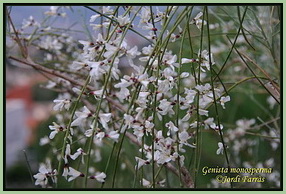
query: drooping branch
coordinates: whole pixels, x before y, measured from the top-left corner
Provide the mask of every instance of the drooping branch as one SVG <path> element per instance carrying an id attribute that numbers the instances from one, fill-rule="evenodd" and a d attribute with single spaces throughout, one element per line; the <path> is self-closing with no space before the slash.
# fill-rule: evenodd
<path id="1" fill-rule="evenodd" d="M 58 71 L 49 69 L 33 62 L 29 57 L 26 59 L 21 59 L 11 56 L 8 58 L 18 62 L 29 66 L 39 71 L 41 71 L 50 74 L 68 81 L 72 84 L 77 86 L 81 86 L 82 88 L 83 84 L 82 83 L 76 80 L 72 79 L 70 77 L 63 74 Z M 125 107 L 119 104 L 109 97 L 107 96 L 104 98 L 120 111 L 126 112 L 126 111 Z M 87 89 L 91 91 L 97 90 L 91 86 L 87 86 Z"/>

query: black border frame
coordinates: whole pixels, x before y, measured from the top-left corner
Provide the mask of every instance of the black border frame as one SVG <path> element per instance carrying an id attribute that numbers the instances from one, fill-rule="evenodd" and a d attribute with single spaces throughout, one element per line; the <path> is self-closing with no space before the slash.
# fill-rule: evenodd
<path id="1" fill-rule="evenodd" d="M 2 20 L 3 28 L 3 92 L 3 157 L 3 191 L 283 191 L 283 18 L 283 3 L 143 3 L 137 2 L 139 3 L 3 3 L 3 22 Z M 281 116 L 280 120 L 281 124 L 280 134 L 281 156 L 281 162 L 280 167 L 281 171 L 280 178 L 280 188 L 189 188 L 156 188 L 154 189 L 150 188 L 146 189 L 142 188 L 138 189 L 132 188 L 104 188 L 100 189 L 96 188 L 69 189 L 61 188 L 52 189 L 46 188 L 45 189 L 39 188 L 32 188 L 28 189 L 24 188 L 6 188 L 6 59 L 7 61 L 6 54 L 6 14 L 5 8 L 8 6 L 52 6 L 50 5 L 67 6 L 107 6 L 105 5 L 120 6 L 126 5 L 135 6 L 145 5 L 158 6 L 172 5 L 179 6 L 215 6 L 219 5 L 228 6 L 244 5 L 257 6 L 279 6 L 281 14 L 280 22 L 280 64 L 281 68 L 280 75 L 280 86 L 281 90 L 280 97 L 280 111 Z"/>

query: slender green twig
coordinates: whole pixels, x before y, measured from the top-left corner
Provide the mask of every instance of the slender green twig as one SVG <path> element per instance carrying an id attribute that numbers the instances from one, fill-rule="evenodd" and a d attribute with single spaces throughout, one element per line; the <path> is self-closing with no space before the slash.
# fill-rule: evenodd
<path id="1" fill-rule="evenodd" d="M 156 184 L 155 179 L 156 181 L 155 174 L 155 139 L 156 139 L 155 134 L 155 125 L 152 129 L 152 164 L 152 188 L 155 188 Z M 156 116 L 157 98 L 157 94 L 155 86 L 153 92 L 154 96 L 153 107 L 153 123 L 155 123 Z M 157 74 L 155 76 L 156 78 L 155 85 L 158 85 L 159 73 L 159 66 L 158 64 L 156 70 Z M 152 23 L 155 28 L 155 25 L 153 15 L 152 7 L 150 5 L 151 19 Z M 155 35 L 158 42 L 161 42 L 161 39 L 158 40 L 157 34 L 155 31 Z M 158 55 L 158 63 L 159 65 L 161 61 L 160 59 L 160 55 Z M 153 73 L 153 68 L 152 71 Z"/>
<path id="2" fill-rule="evenodd" d="M 187 31 L 187 27 L 185 27 L 181 39 L 179 55 L 179 63 L 178 72 L 177 89 L 177 99 L 176 110 L 176 126 L 179 127 L 179 121 L 180 103 L 180 96 L 181 78 L 181 70 L 182 66 L 181 62 L 183 53 L 183 45 L 184 41 Z M 179 156 L 177 161 L 179 173 L 180 187 L 183 187 L 181 173 L 180 157 Z M 179 131 L 176 132 L 177 142 L 177 151 L 179 154 Z M 189 23 L 189 16 L 186 16 L 187 20 L 187 23 Z"/>
<path id="3" fill-rule="evenodd" d="M 58 169 L 57 170 L 58 174 L 61 174 L 62 172 L 62 168 L 63 160 L 65 152 L 65 149 L 66 147 L 69 134 L 70 134 L 71 124 L 73 120 L 74 115 L 80 100 L 89 82 L 90 78 L 90 76 L 89 75 L 86 79 L 84 86 L 83 86 L 81 91 L 78 97 L 75 102 L 74 106 L 72 110 L 70 118 L 65 134 L 63 141 L 62 150 L 60 155 L 61 157 L 58 165 Z"/>
<path id="4" fill-rule="evenodd" d="M 249 65 L 245 60 L 240 52 L 235 48 L 235 50 L 244 63 L 250 71 L 256 78 L 259 83 L 260 83 L 263 88 L 265 88 L 265 89 L 276 101 L 277 102 L 280 104 L 280 102 L 275 95 L 274 96 L 265 85 L 259 78 L 252 69 Z M 232 41 L 228 38 L 230 42 Z"/>
<path id="5" fill-rule="evenodd" d="M 113 144 L 111 152 L 108 158 L 107 163 L 105 167 L 104 173 L 106 174 L 111 160 L 113 153 L 115 149 L 116 142 L 113 143 L 115 144 Z M 104 181 L 101 185 L 101 188 L 103 188 L 105 183 Z"/>
<path id="6" fill-rule="evenodd" d="M 196 147 L 195 152 L 195 156 L 194 165 L 195 169 L 194 176 L 194 186 L 196 189 L 197 185 L 197 177 L 198 173 L 200 156 L 199 157 L 200 149 L 200 144 L 201 142 L 199 141 L 200 133 L 200 124 L 199 126 L 200 121 L 199 108 L 200 104 L 199 103 L 200 94 L 198 91 L 197 96 L 197 105 L 196 109 L 197 115 L 197 121 L 196 134 L 195 143 Z M 205 17 L 205 9 L 204 7 L 203 21 L 201 25 L 201 30 L 200 45 L 200 49 L 198 54 L 199 60 L 198 71 L 197 84 L 200 85 L 201 83 L 200 76 L 201 78 L 201 64 L 202 56 L 201 56 L 203 44 L 204 25 Z M 209 22 L 208 20 L 207 22 Z"/>
<path id="7" fill-rule="evenodd" d="M 217 74 L 217 75 L 218 76 L 214 77 L 214 82 L 216 79 L 220 74 L 224 68 L 234 48 L 239 35 L 240 35 L 240 32 L 242 28 L 242 24 L 244 20 L 247 10 L 246 8 L 245 10 L 242 17 L 240 21 L 240 25 L 234 40 L 234 43 L 233 43 L 231 48 L 222 66 Z"/>
<path id="8" fill-rule="evenodd" d="M 209 58 L 209 62 L 211 73 L 211 81 L 212 91 L 214 103 L 216 115 L 216 117 L 218 125 L 219 134 L 223 145 L 225 157 L 228 166 L 229 172 L 229 177 L 230 175 L 230 164 L 228 154 L 226 150 L 227 147 L 224 140 L 222 133 L 222 131 L 220 123 L 220 119 L 217 106 L 215 90 L 214 91 L 214 86 L 213 71 L 211 55 L 211 43 L 210 36 L 208 35 L 208 46 Z M 207 21 L 209 21 L 208 10 L 208 8 L 206 5 L 206 13 Z M 207 30 L 208 34 L 209 34 L 209 22 L 207 24 Z M 232 189 L 233 187 L 233 186 L 232 182 L 230 182 L 231 186 Z"/>
<path id="9" fill-rule="evenodd" d="M 241 20 L 240 7 L 241 6 L 237 6 L 237 9 L 239 21 L 241 24 L 241 31 L 243 36 L 245 40 L 251 48 L 255 51 L 255 49 L 251 44 L 248 39 L 245 33 L 245 31 L 243 27 L 243 24 Z M 247 5 L 245 9 L 249 8 L 248 7 Z"/>
<path id="10" fill-rule="evenodd" d="M 31 168 L 27 155 L 25 150 L 22 150 L 24 154 L 26 162 L 30 176 L 32 184 L 34 184 L 34 181 Z"/>

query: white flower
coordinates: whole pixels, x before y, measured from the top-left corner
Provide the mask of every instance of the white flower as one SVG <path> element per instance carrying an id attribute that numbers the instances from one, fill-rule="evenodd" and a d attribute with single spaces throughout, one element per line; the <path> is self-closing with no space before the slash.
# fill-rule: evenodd
<path id="1" fill-rule="evenodd" d="M 69 169 L 67 165 L 65 165 L 63 171 L 62 176 L 65 177 L 66 181 L 67 180 L 67 176 L 68 176 Z"/>
<path id="2" fill-rule="evenodd" d="M 128 81 L 125 79 L 121 79 L 121 82 L 114 85 L 115 88 L 126 88 L 133 84 L 133 82 L 128 80 Z"/>
<path id="3" fill-rule="evenodd" d="M 92 79 L 96 80 L 100 80 L 105 72 L 101 67 L 102 62 L 88 62 L 88 64 L 91 68 L 91 69 L 90 73 L 89 73 Z"/>
<path id="4" fill-rule="evenodd" d="M 179 133 L 179 137 L 180 143 L 186 145 L 190 147 L 194 148 L 196 147 L 192 145 L 187 142 L 191 137 L 188 132 L 184 130 L 185 131 L 183 131 Z"/>
<path id="5" fill-rule="evenodd" d="M 164 150 L 163 149 L 161 153 L 159 150 L 157 150 L 154 155 L 154 160 L 159 164 L 164 164 L 170 162 L 172 159 L 170 154 Z"/>
<path id="6" fill-rule="evenodd" d="M 136 101 L 136 102 L 139 106 L 143 108 L 147 108 L 147 101 L 148 103 L 147 97 L 149 96 L 150 92 L 140 92 Z"/>
<path id="7" fill-rule="evenodd" d="M 149 22 L 147 21 L 149 21 L 151 17 L 151 13 L 149 8 L 145 7 L 142 7 L 141 12 L 139 15 L 140 19 L 139 23 L 139 27 L 141 24 L 145 24 Z"/>
<path id="8" fill-rule="evenodd" d="M 194 87 L 202 94 L 206 93 L 211 89 L 211 85 L 208 83 L 204 84 L 206 85 L 198 85 Z"/>
<path id="9" fill-rule="evenodd" d="M 110 138 L 116 142 L 118 142 L 119 134 L 117 131 L 113 131 L 109 132 L 106 136 Z"/>
<path id="10" fill-rule="evenodd" d="M 144 187 L 150 188 L 151 186 L 151 185 L 150 181 L 147 180 L 143 178 L 142 180 L 143 182 L 142 183 Z"/>
<path id="11" fill-rule="evenodd" d="M 181 142 L 185 142 L 190 138 L 189 134 L 185 131 L 179 133 L 179 138 Z"/>
<path id="12" fill-rule="evenodd" d="M 140 125 L 139 125 L 136 123 L 132 125 L 132 126 L 134 130 L 133 134 L 137 137 L 138 141 L 142 141 L 141 140 L 144 135 L 144 127 Z"/>
<path id="13" fill-rule="evenodd" d="M 277 105 L 277 101 L 271 96 L 270 95 L 267 99 L 267 103 L 269 104 L 270 109 L 273 109 L 275 105 L 276 103 Z"/>
<path id="14" fill-rule="evenodd" d="M 80 177 L 84 177 L 84 174 L 78 171 L 71 167 L 68 168 L 69 172 L 68 170 L 68 176 L 70 176 L 68 180 L 68 182 L 69 182 L 75 179 L 80 176 Z"/>
<path id="15" fill-rule="evenodd" d="M 164 56 L 163 55 L 163 59 L 162 61 L 164 65 L 171 67 L 174 72 L 175 68 L 173 67 L 178 67 L 178 65 L 180 64 L 176 63 L 177 59 L 177 55 L 173 55 L 166 52 Z"/>
<path id="16" fill-rule="evenodd" d="M 160 187 L 164 187 L 165 185 L 166 179 L 164 179 L 158 182 L 158 183 Z"/>
<path id="17" fill-rule="evenodd" d="M 180 76 L 180 78 L 185 78 L 189 77 L 190 74 L 187 72 L 182 72 Z"/>
<path id="18" fill-rule="evenodd" d="M 50 6 L 50 10 L 44 13 L 47 15 L 57 15 L 57 11 L 59 8 L 59 6 Z"/>
<path id="19" fill-rule="evenodd" d="M 95 21 L 96 19 L 100 17 L 100 15 L 98 14 L 94 15 L 93 14 L 90 18 L 90 21 L 89 22 L 91 23 Z"/>
<path id="20" fill-rule="evenodd" d="M 35 20 L 33 17 L 34 16 L 30 16 L 28 20 L 24 19 L 22 23 L 22 29 L 24 29 L 28 27 L 35 26 L 36 27 L 40 27 L 40 23 L 39 23 L 36 21 Z"/>
<path id="21" fill-rule="evenodd" d="M 58 38 L 59 37 L 51 36 L 46 36 L 45 40 L 41 41 L 39 44 L 40 47 L 48 50 L 55 50 L 57 52 L 61 52 L 58 50 L 62 49 L 64 45 L 63 44 Z"/>
<path id="22" fill-rule="evenodd" d="M 52 108 L 56 111 L 61 111 L 64 107 L 66 110 L 70 110 L 69 109 L 71 105 L 71 100 L 70 100 L 68 95 L 63 95 L 65 96 L 60 96 L 59 98 L 54 100 L 53 102 L 56 103 L 54 107 Z"/>
<path id="23" fill-rule="evenodd" d="M 70 144 L 67 144 L 66 147 L 65 154 L 64 158 L 65 164 L 68 164 L 68 158 L 70 157 L 71 153 Z"/>
<path id="24" fill-rule="evenodd" d="M 149 74 L 145 73 L 140 75 L 139 75 L 137 80 L 138 80 L 146 89 L 149 83 L 148 76 L 148 75 Z"/>
<path id="25" fill-rule="evenodd" d="M 154 48 L 153 49 L 152 45 L 148 45 L 148 47 L 143 47 L 142 49 L 142 53 L 145 55 L 151 55 Z"/>
<path id="26" fill-rule="evenodd" d="M 142 166 L 150 164 L 150 161 L 141 159 L 142 158 L 136 157 L 135 158 L 135 159 L 137 163 L 135 166 L 135 169 L 139 170 Z M 138 168 L 137 166 L 138 164 Z"/>
<path id="27" fill-rule="evenodd" d="M 71 126 L 80 126 L 86 118 L 90 117 L 92 115 L 88 108 L 85 106 L 84 105 L 83 110 L 82 112 L 76 111 L 75 114 L 77 117 L 78 118 L 74 120 L 71 124 Z"/>
<path id="28" fill-rule="evenodd" d="M 161 21 L 161 26 L 163 23 L 162 22 L 164 21 L 162 21 L 165 17 L 166 14 L 163 10 L 163 12 L 159 10 L 159 7 L 156 7 L 156 15 L 154 19 L 154 22 L 158 22 Z M 175 5 L 174 7 L 176 7 Z"/>
<path id="29" fill-rule="evenodd" d="M 41 138 L 39 144 L 41 146 L 45 145 L 51 142 L 50 141 L 50 140 L 48 136 L 44 136 L 46 137 Z"/>
<path id="30" fill-rule="evenodd" d="M 170 134 L 170 132 L 176 132 L 180 130 L 174 125 L 175 124 L 171 121 L 170 121 L 164 125 L 169 129 L 167 133 L 168 137 Z"/>
<path id="31" fill-rule="evenodd" d="M 181 37 L 176 35 L 177 34 L 172 33 L 170 36 L 170 42 L 175 42 L 177 39 L 177 37 Z M 169 31 L 167 29 L 167 35 L 169 35 Z"/>
<path id="32" fill-rule="evenodd" d="M 190 124 L 191 129 L 192 128 L 197 128 L 198 124 L 198 122 L 196 121 Z"/>
<path id="33" fill-rule="evenodd" d="M 66 130 L 63 128 L 63 127 L 54 122 L 53 121 L 53 125 L 49 125 L 50 130 L 52 130 L 52 131 L 49 136 L 50 139 L 53 139 L 58 132 Z"/>
<path id="34" fill-rule="evenodd" d="M 138 51 L 138 47 L 136 46 L 134 46 L 134 47 L 128 50 L 127 49 L 126 55 L 128 58 L 133 59 L 136 57 L 136 56 L 141 54 L 142 53 Z"/>
<path id="35" fill-rule="evenodd" d="M 105 98 L 105 95 L 102 96 L 103 92 L 103 89 L 98 90 L 94 91 L 93 91 L 88 94 L 94 95 L 95 99 L 101 98 L 101 97 Z"/>
<path id="36" fill-rule="evenodd" d="M 184 93 L 186 94 L 185 101 L 184 103 L 187 104 L 192 104 L 194 101 L 194 99 L 197 93 L 195 90 L 185 88 L 185 92 Z"/>
<path id="37" fill-rule="evenodd" d="M 135 119 L 130 115 L 124 114 L 124 118 L 126 126 L 129 128 L 130 128 L 132 124 Z"/>
<path id="38" fill-rule="evenodd" d="M 84 53 L 88 53 L 88 49 L 94 44 L 91 42 L 82 40 L 78 40 L 80 41 L 78 42 L 84 46 L 83 49 Z"/>
<path id="39" fill-rule="evenodd" d="M 168 66 L 167 69 L 166 67 L 162 73 L 164 77 L 170 81 L 173 81 L 175 79 L 173 78 L 177 76 L 177 73 L 170 68 Z"/>
<path id="40" fill-rule="evenodd" d="M 172 103 L 166 100 L 167 99 L 162 99 L 164 100 L 161 100 L 159 105 L 158 108 L 159 111 L 158 112 L 162 115 L 167 115 L 168 113 L 171 114 L 175 114 L 175 113 L 172 108 L 173 108 Z"/>
<path id="41" fill-rule="evenodd" d="M 126 88 L 120 88 L 120 91 L 116 93 L 117 98 L 122 102 L 123 102 L 123 100 L 127 99 L 130 95 L 130 93 L 128 89 Z"/>
<path id="42" fill-rule="evenodd" d="M 105 44 L 106 52 L 104 53 L 104 57 L 107 59 L 111 58 L 118 50 L 119 48 L 108 43 Z"/>
<path id="43" fill-rule="evenodd" d="M 211 52 L 211 56 L 209 58 L 209 54 L 207 50 L 203 50 L 201 53 L 200 51 L 198 52 L 199 58 L 200 58 L 202 59 L 198 61 L 201 61 L 201 70 L 204 72 L 205 71 L 202 67 L 206 67 L 209 72 L 210 70 L 210 65 L 214 65 L 215 64 L 212 53 Z M 211 59 L 211 61 L 208 60 Z"/>
<path id="44" fill-rule="evenodd" d="M 88 64 L 85 62 L 73 61 L 72 66 L 71 64 L 71 69 L 77 71 L 83 68 L 88 67 Z"/>
<path id="45" fill-rule="evenodd" d="M 81 156 L 87 155 L 86 154 L 82 148 L 78 148 L 76 152 L 72 155 L 70 155 L 70 158 L 73 160 L 77 159 L 80 155 Z M 84 158 L 82 156 L 82 163 L 84 164 Z"/>
<path id="46" fill-rule="evenodd" d="M 128 14 L 125 16 L 118 16 L 117 20 L 119 24 L 120 27 L 122 27 L 130 23 L 130 19 Z"/>
<path id="47" fill-rule="evenodd" d="M 205 127 L 205 129 L 209 129 L 209 127 L 215 125 L 214 120 L 215 119 L 211 117 L 209 118 L 204 121 Z"/>
<path id="48" fill-rule="evenodd" d="M 57 177 L 56 179 L 57 174 L 57 170 L 52 170 L 50 162 L 50 160 L 48 160 L 47 159 L 46 164 L 40 164 L 39 171 L 40 172 L 33 176 L 36 179 L 35 184 L 35 185 L 39 185 L 44 188 L 45 187 L 47 187 L 48 181 L 49 176 L 55 184 L 57 181 Z"/>
<path id="49" fill-rule="evenodd" d="M 251 125 L 255 124 L 255 119 L 251 119 L 249 120 L 245 119 L 241 119 L 236 121 L 236 126 L 237 124 L 238 128 L 245 129 L 243 130 L 248 129 L 252 126 Z"/>
<path id="50" fill-rule="evenodd" d="M 202 25 L 206 25 L 206 21 L 201 19 L 200 19 L 203 15 L 203 13 L 201 12 L 199 12 L 192 21 L 191 24 L 196 24 L 197 28 L 200 29 L 202 28 Z"/>
<path id="51" fill-rule="evenodd" d="M 47 166 L 41 165 L 39 169 L 39 173 L 37 173 L 37 174 L 33 176 L 36 179 L 35 184 L 35 185 L 39 185 L 43 187 L 47 187 L 46 186 L 48 183 L 48 176 L 47 176 L 49 172 L 46 167 Z"/>
<path id="52" fill-rule="evenodd" d="M 144 30 L 146 30 L 157 31 L 157 30 L 152 23 L 147 23 L 143 25 L 142 28 Z"/>
<path id="53" fill-rule="evenodd" d="M 154 127 L 155 126 L 154 123 L 151 122 L 147 120 L 145 122 L 145 130 L 150 133 Z"/>
<path id="54" fill-rule="evenodd" d="M 212 92 L 209 92 L 209 93 L 202 95 L 200 99 L 199 100 L 199 107 L 202 108 L 206 108 L 209 104 L 213 102 L 213 96 Z"/>
<path id="55" fill-rule="evenodd" d="M 98 141 L 102 141 L 102 140 L 105 136 L 105 132 L 100 132 L 95 135 L 96 139 L 100 140 Z"/>
<path id="56" fill-rule="evenodd" d="M 199 115 L 203 115 L 208 116 L 208 111 L 207 110 L 199 109 Z"/>
<path id="57" fill-rule="evenodd" d="M 110 120 L 112 115 L 110 114 L 112 113 L 104 113 L 106 114 L 100 113 L 99 115 L 100 123 L 102 124 L 103 128 L 108 129 L 108 125 L 107 124 Z"/>
<path id="58" fill-rule="evenodd" d="M 188 111 L 187 114 L 180 120 L 183 121 L 188 121 L 190 119 L 191 115 Z"/>
<path id="59" fill-rule="evenodd" d="M 92 179 L 96 179 L 97 181 L 102 183 L 105 182 L 106 176 L 106 174 L 102 172 L 101 173 L 97 172 L 95 176 L 91 176 L 88 178 Z"/>
<path id="60" fill-rule="evenodd" d="M 222 143 L 220 141 L 218 144 L 218 148 L 216 152 L 217 155 L 222 154 L 223 154 L 223 152 L 224 148 Z"/>
<path id="61" fill-rule="evenodd" d="M 91 137 L 93 132 L 93 129 L 88 129 L 90 130 L 86 130 L 84 134 L 86 137 Z"/>
<path id="62" fill-rule="evenodd" d="M 214 123 L 213 122 L 210 126 L 210 128 L 214 129 L 215 130 L 222 130 L 223 129 L 223 125 L 221 123 L 219 126 Z"/>
<path id="63" fill-rule="evenodd" d="M 113 14 L 113 10 L 114 12 L 113 8 L 112 10 L 110 6 L 103 6 L 102 9 L 102 13 L 107 15 L 112 14 Z"/>
<path id="64" fill-rule="evenodd" d="M 230 96 L 225 96 L 227 97 L 222 96 L 220 100 L 221 106 L 222 104 L 223 109 L 225 109 L 225 103 L 229 101 L 230 101 Z"/>

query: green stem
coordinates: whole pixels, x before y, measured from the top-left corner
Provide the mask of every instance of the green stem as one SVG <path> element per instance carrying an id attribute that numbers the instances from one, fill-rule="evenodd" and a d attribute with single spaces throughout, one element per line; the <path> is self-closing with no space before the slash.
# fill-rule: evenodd
<path id="1" fill-rule="evenodd" d="M 187 26 L 185 29 L 184 27 L 183 35 L 181 38 L 180 49 L 179 54 L 179 63 L 178 72 L 177 91 L 177 95 L 176 112 L 177 112 L 176 117 L 176 125 L 179 129 L 179 122 L 180 104 L 180 96 L 181 78 L 181 68 L 182 66 L 181 61 L 183 53 L 183 45 L 187 30 Z M 178 156 L 177 162 L 179 173 L 180 188 L 181 187 L 183 187 L 181 173 L 180 157 Z M 179 131 L 176 132 L 177 142 L 177 151 L 179 155 L 179 144 L 180 146 L 179 139 Z M 187 14 L 187 23 L 189 23 L 189 18 Z"/>
<path id="2" fill-rule="evenodd" d="M 63 142 L 63 145 L 61 149 L 62 149 L 61 152 L 60 162 L 59 162 L 57 171 L 59 175 L 62 173 L 63 158 L 64 158 L 65 150 L 67 142 L 68 137 L 70 133 L 71 124 L 73 120 L 74 115 L 77 108 L 79 102 L 89 82 L 90 78 L 90 76 L 88 76 L 83 87 L 82 88 L 81 92 L 78 97 L 73 108 L 69 122 L 67 128 L 67 130 L 66 130 Z"/>
<path id="3" fill-rule="evenodd" d="M 200 124 L 199 106 L 199 99 L 200 95 L 198 92 L 197 99 L 197 105 L 196 109 L 197 113 L 197 119 L 196 136 L 196 140 L 195 146 L 196 144 L 195 157 L 195 165 L 194 163 L 195 168 L 194 185 L 195 189 L 197 186 L 197 178 L 199 166 L 199 159 L 200 145 L 199 137 L 200 133 L 200 129 L 199 122 Z M 203 38 L 204 24 L 202 23 L 201 31 L 200 46 L 200 53 L 198 53 L 199 61 L 197 82 L 196 83 L 200 85 L 201 83 L 200 79 L 201 65 L 201 57 L 203 42 Z M 205 18 L 205 14 L 203 14 L 203 20 L 202 18 L 203 22 Z M 204 11 L 205 13 L 205 8 Z"/>
<path id="4" fill-rule="evenodd" d="M 226 150 L 226 145 L 222 134 L 222 130 L 220 124 L 220 119 L 217 106 L 216 97 L 214 89 L 213 70 L 211 58 L 211 42 L 209 32 L 209 22 L 207 24 L 208 40 L 208 46 L 209 58 L 209 62 L 211 73 L 211 79 L 212 91 L 213 97 L 215 108 L 216 116 L 219 130 L 219 134 L 223 145 L 225 157 L 228 166 L 229 172 L 229 178 L 230 176 L 230 164 L 227 151 Z M 206 5 L 206 12 L 207 20 L 209 21 L 208 13 L 208 8 Z M 233 186 L 232 182 L 230 182 L 231 186 L 232 189 L 233 187 Z"/>
<path id="5" fill-rule="evenodd" d="M 31 166 L 30 166 L 28 158 L 25 150 L 23 150 L 23 151 L 27 165 L 31 180 L 32 184 L 34 184 L 34 181 L 32 173 Z"/>
<path id="6" fill-rule="evenodd" d="M 216 77 L 214 77 L 214 80 L 216 80 L 216 79 L 220 74 L 224 68 L 233 50 L 236 43 L 237 39 L 240 34 L 240 32 L 242 28 L 242 24 L 244 20 L 244 18 L 246 14 L 247 8 L 246 8 L 240 21 L 240 25 L 237 33 L 234 40 L 234 43 L 233 43 L 231 48 L 226 58 L 226 59 L 223 64 L 219 71 L 220 72 L 218 72 Z M 208 36 L 210 36 L 209 34 Z"/>

